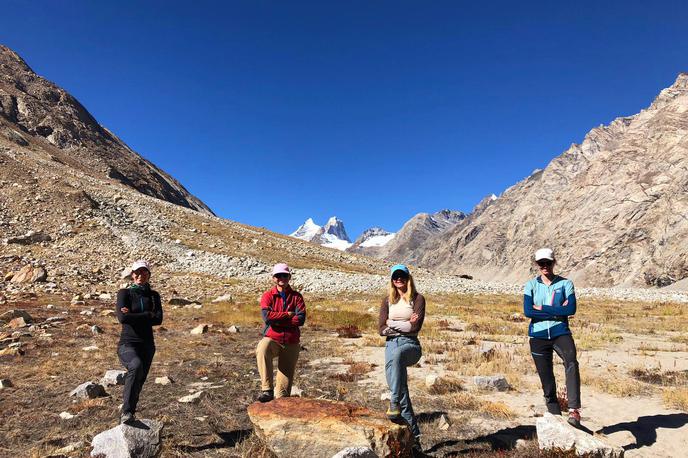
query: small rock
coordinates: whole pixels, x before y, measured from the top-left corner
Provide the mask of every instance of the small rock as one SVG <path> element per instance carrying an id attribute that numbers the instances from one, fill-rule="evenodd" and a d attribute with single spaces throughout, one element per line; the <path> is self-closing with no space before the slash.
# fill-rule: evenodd
<path id="1" fill-rule="evenodd" d="M 71 443 L 64 447 L 55 450 L 54 454 L 61 455 L 66 455 L 74 452 L 80 449 L 85 445 L 84 442 L 79 441 L 77 442 Z"/>
<path id="2" fill-rule="evenodd" d="M 391 393 L 388 391 L 384 391 L 380 396 L 380 400 L 384 401 L 387 400 L 387 401 L 391 400 Z"/>
<path id="3" fill-rule="evenodd" d="M 75 417 L 76 416 L 66 411 L 64 411 L 59 414 L 59 416 L 64 420 L 69 420 Z"/>
<path id="4" fill-rule="evenodd" d="M 428 374 L 425 379 L 425 384 L 427 388 L 431 388 L 437 384 L 439 380 L 439 376 L 435 374 Z"/>
<path id="5" fill-rule="evenodd" d="M 112 299 L 112 295 L 108 293 L 103 293 L 98 296 L 98 299 L 102 301 L 110 300 Z"/>
<path id="6" fill-rule="evenodd" d="M 55 308 L 55 305 L 51 304 L 47 304 L 46 307 L 47 309 L 51 309 Z"/>
<path id="7" fill-rule="evenodd" d="M 198 391 L 198 392 L 185 396 L 177 400 L 180 402 L 183 403 L 196 403 L 200 401 L 207 394 L 203 391 Z"/>
<path id="8" fill-rule="evenodd" d="M 106 317 L 110 316 L 114 316 L 115 314 L 114 310 L 108 309 L 104 310 L 103 310 L 98 314 L 101 316 Z"/>
<path id="9" fill-rule="evenodd" d="M 494 376 L 474 376 L 473 381 L 476 386 L 482 389 L 485 389 L 501 391 L 508 391 L 511 387 L 504 376 L 496 375 Z"/>
<path id="10" fill-rule="evenodd" d="M 20 348 L 9 347 L 4 349 L 0 350 L 0 356 L 19 356 L 24 354 L 24 351 Z"/>
<path id="11" fill-rule="evenodd" d="M 171 305 L 178 305 L 182 306 L 191 304 L 194 302 L 187 299 L 179 297 L 173 297 L 167 302 Z"/>
<path id="12" fill-rule="evenodd" d="M 234 324 L 227 329 L 229 333 L 238 333 L 240 332 L 240 328 Z"/>
<path id="13" fill-rule="evenodd" d="M 7 326 L 13 329 L 17 329 L 22 328 L 28 326 L 26 322 L 23 317 L 18 317 L 13 319 L 9 322 Z"/>
<path id="14" fill-rule="evenodd" d="M 94 345 L 90 345 L 92 346 L 83 347 L 82 350 L 83 351 L 89 352 L 94 351 L 98 351 L 99 349 L 100 348 Z"/>
<path id="15" fill-rule="evenodd" d="M 80 315 L 88 316 L 92 316 L 93 314 L 93 312 L 89 310 L 84 310 L 80 312 Z"/>
<path id="16" fill-rule="evenodd" d="M 92 399 L 100 397 L 108 396 L 103 386 L 89 381 L 81 384 L 69 393 L 69 396 L 76 396 L 77 398 L 88 399 Z"/>
<path id="17" fill-rule="evenodd" d="M 104 331 L 100 327 L 96 325 L 92 325 L 91 327 L 91 331 L 93 335 L 99 335 L 104 333 Z"/>
<path id="18" fill-rule="evenodd" d="M 224 302 L 229 302 L 229 303 L 233 302 L 233 296 L 230 294 L 224 294 L 212 300 L 213 303 Z"/>
<path id="19" fill-rule="evenodd" d="M 5 323 L 10 321 L 16 318 L 23 318 L 26 323 L 30 323 L 33 322 L 33 319 L 29 313 L 22 309 L 12 309 L 5 312 L 0 315 L 0 322 Z"/>
<path id="20" fill-rule="evenodd" d="M 101 378 L 101 383 L 106 386 L 124 385 L 127 371 L 123 370 L 107 370 L 102 379 Z"/>
<path id="21" fill-rule="evenodd" d="M 130 425 L 119 425 L 113 428 L 100 433 L 94 437 L 91 443 L 92 448 L 91 457 L 121 458 L 119 457 L 134 458 L 150 458 L 158 455 L 161 445 L 161 435 L 163 424 L 155 420 L 143 419 L 137 421 Z"/>
<path id="22" fill-rule="evenodd" d="M 10 281 L 13 283 L 28 283 L 45 282 L 47 279 L 47 271 L 42 267 L 34 267 L 30 265 L 25 265 L 19 272 L 14 273 Z"/>
<path id="23" fill-rule="evenodd" d="M 450 421 L 446 415 L 442 414 L 439 419 L 438 424 L 438 428 L 445 431 L 448 430 L 451 425 Z"/>
<path id="24" fill-rule="evenodd" d="M 303 390 L 298 387 L 299 386 L 293 385 L 291 391 L 290 396 L 295 397 L 303 397 Z"/>
<path id="25" fill-rule="evenodd" d="M 175 382 L 168 376 L 164 376 L 162 377 L 156 377 L 154 383 L 164 385 L 168 385 Z"/>
<path id="26" fill-rule="evenodd" d="M 341 450 L 331 457 L 334 458 L 379 458 L 375 451 L 368 447 L 348 447 Z"/>
<path id="27" fill-rule="evenodd" d="M 208 332 L 208 325 L 206 324 L 201 324 L 190 331 L 190 334 L 194 335 L 198 335 L 203 334 Z"/>
<path id="28" fill-rule="evenodd" d="M 11 380 L 7 379 L 0 379 L 0 389 L 11 387 L 13 387 Z"/>

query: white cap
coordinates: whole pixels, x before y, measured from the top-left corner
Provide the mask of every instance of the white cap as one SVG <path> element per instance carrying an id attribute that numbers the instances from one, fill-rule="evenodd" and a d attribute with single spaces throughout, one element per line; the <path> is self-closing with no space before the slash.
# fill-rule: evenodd
<path id="1" fill-rule="evenodd" d="M 150 272 L 151 271 L 150 266 L 148 262 L 144 260 L 137 260 L 132 264 L 131 268 L 131 272 L 133 272 L 141 268 L 145 268 L 146 269 Z"/>
<path id="2" fill-rule="evenodd" d="M 283 273 L 291 275 L 291 271 L 289 267 L 286 263 L 277 263 L 279 264 L 275 264 L 272 270 L 272 276 Z"/>
<path id="3" fill-rule="evenodd" d="M 535 253 L 535 261 L 546 260 L 554 261 L 555 259 L 553 250 L 549 248 L 540 248 L 542 249 L 538 249 Z"/>

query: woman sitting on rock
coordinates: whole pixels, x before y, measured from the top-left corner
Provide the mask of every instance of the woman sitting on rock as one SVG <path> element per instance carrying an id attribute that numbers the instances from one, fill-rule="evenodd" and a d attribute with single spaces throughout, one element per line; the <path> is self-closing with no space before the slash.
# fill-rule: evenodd
<path id="1" fill-rule="evenodd" d="M 556 415 L 561 415 L 553 369 L 553 352 L 557 353 L 564 363 L 568 403 L 568 422 L 575 427 L 580 427 L 580 410 L 581 406 L 579 365 L 576 356 L 576 348 L 569 326 L 568 317 L 576 314 L 576 300 L 573 282 L 554 273 L 555 259 L 553 251 L 548 248 L 541 248 L 535 252 L 534 258 L 541 274 L 526 283 L 524 291 L 524 315 L 530 318 L 529 332 L 531 353 L 541 382 L 548 411 Z"/>
<path id="2" fill-rule="evenodd" d="M 127 369 L 123 394 L 123 402 L 121 412 L 120 423 L 131 423 L 135 420 L 134 416 L 140 393 L 149 371 L 155 351 L 154 339 L 152 326 L 161 325 L 163 317 L 160 295 L 150 287 L 149 282 L 151 274 L 149 263 L 143 260 L 135 261 L 131 268 L 131 278 L 133 282 L 129 287 L 119 290 L 117 296 L 116 313 L 122 328 L 118 348 L 118 355 L 121 362 Z"/>
<path id="3" fill-rule="evenodd" d="M 409 425 L 414 436 L 416 449 L 420 447 L 420 430 L 412 408 L 407 381 L 407 367 L 414 365 L 419 361 L 422 353 L 420 344 L 417 336 L 423 324 L 425 313 L 425 298 L 416 291 L 414 282 L 409 270 L 405 265 L 398 264 L 391 267 L 391 278 L 388 289 L 388 294 L 382 302 L 379 315 L 379 334 L 386 337 L 385 358 L 385 369 L 387 382 L 391 392 L 390 405 L 386 415 L 393 421 L 403 418 Z"/>
<path id="4" fill-rule="evenodd" d="M 264 293 L 260 302 L 262 317 L 265 324 L 263 332 L 264 337 L 259 342 L 256 351 L 257 363 L 261 381 L 261 392 L 258 398 L 259 402 L 268 402 L 277 397 L 286 397 L 290 396 L 297 362 L 300 351 L 300 327 L 304 325 L 306 317 L 305 303 L 302 295 L 290 287 L 291 271 L 286 263 L 278 263 L 273 267 L 272 276 L 274 287 Z M 273 361 L 274 357 L 278 358 L 278 371 L 276 383 L 276 394 L 273 388 Z"/>

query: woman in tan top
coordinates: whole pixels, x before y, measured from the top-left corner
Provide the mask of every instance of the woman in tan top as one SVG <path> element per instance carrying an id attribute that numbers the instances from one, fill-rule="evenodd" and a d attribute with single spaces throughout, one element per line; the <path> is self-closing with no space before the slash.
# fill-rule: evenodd
<path id="1" fill-rule="evenodd" d="M 405 265 L 397 264 L 391 268 L 391 277 L 388 294 L 382 302 L 379 317 L 379 334 L 386 337 L 385 358 L 386 379 L 391 392 L 390 405 L 386 415 L 392 420 L 398 420 L 402 418 L 408 423 L 415 438 L 414 448 L 420 448 L 420 431 L 412 407 L 407 382 L 407 368 L 419 362 L 422 352 L 417 336 L 423 324 L 425 313 L 425 300 L 423 296 L 416 292 L 413 278 Z"/>

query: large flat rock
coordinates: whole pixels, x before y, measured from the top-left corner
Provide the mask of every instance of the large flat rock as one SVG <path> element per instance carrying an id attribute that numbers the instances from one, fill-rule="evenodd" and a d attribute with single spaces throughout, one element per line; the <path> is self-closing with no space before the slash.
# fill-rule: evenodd
<path id="1" fill-rule="evenodd" d="M 289 397 L 278 399 L 268 403 L 254 403 L 248 407 L 248 413 L 257 433 L 278 457 L 291 457 L 329 458 L 348 447 L 368 447 L 379 457 L 411 457 L 412 436 L 408 427 L 395 424 L 389 421 L 385 415 L 354 404 L 314 399 Z"/>
<path id="2" fill-rule="evenodd" d="M 536 428 L 539 446 L 541 450 L 568 452 L 574 452 L 579 456 L 584 456 L 592 458 L 620 458 L 624 456 L 624 451 L 621 447 L 617 447 L 605 442 L 602 438 L 588 434 L 569 425 L 563 417 L 545 413 L 543 417 L 539 418 L 536 423 Z"/>

